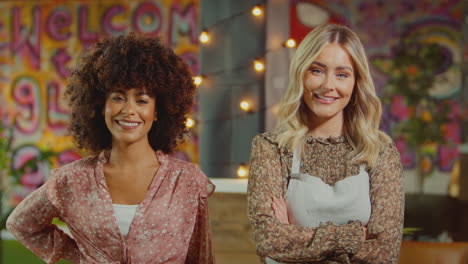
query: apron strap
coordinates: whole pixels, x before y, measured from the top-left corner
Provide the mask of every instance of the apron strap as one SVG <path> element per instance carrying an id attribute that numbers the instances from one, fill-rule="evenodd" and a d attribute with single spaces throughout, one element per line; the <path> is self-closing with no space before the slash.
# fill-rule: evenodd
<path id="1" fill-rule="evenodd" d="M 294 149 L 293 154 L 292 164 L 291 173 L 294 174 L 299 173 L 300 169 L 301 161 L 300 152 L 300 148 L 299 146 Z"/>

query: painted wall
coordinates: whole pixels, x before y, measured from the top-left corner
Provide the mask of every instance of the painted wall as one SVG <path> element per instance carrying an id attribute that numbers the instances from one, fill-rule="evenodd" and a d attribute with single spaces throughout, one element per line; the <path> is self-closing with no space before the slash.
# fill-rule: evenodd
<path id="1" fill-rule="evenodd" d="M 39 163 L 37 169 L 28 170 L 24 175 L 9 178 L 9 194 L 4 200 L 4 213 L 14 207 L 29 193 L 34 190 L 45 181 L 51 168 L 62 165 L 80 158 L 83 154 L 76 150 L 67 132 L 68 118 L 70 113 L 66 101 L 63 96 L 70 70 L 75 64 L 81 51 L 105 36 L 123 34 L 133 31 L 160 37 L 190 64 L 194 75 L 199 73 L 198 46 L 198 0 L 130 1 L 61 1 L 0 1 L 0 74 L 0 118 L 4 124 L 9 125 L 15 117 L 12 169 L 18 168 L 28 160 L 42 153 L 52 151 L 58 153 L 50 161 Z M 194 129 L 189 140 L 181 146 L 175 156 L 189 161 L 198 162 L 198 133 Z M 198 112 L 195 106 L 194 115 Z"/>

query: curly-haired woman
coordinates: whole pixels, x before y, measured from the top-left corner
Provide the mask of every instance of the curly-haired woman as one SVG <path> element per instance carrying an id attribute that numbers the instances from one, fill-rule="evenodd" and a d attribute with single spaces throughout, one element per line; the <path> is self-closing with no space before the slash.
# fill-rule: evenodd
<path id="1" fill-rule="evenodd" d="M 50 179 L 40 188 L 28 196 L 13 212 L 7 222 L 7 228 L 27 247 L 48 263 L 54 263 L 63 257 L 75 263 L 213 263 L 207 204 L 207 198 L 215 188 L 196 165 L 173 158 L 169 155 L 186 132 L 184 121 L 192 106 L 195 89 L 189 68 L 183 61 L 157 39 L 131 34 L 107 39 L 97 44 L 85 54 L 72 74 L 66 92 L 70 99 L 71 115 L 70 131 L 78 147 L 90 151 L 92 155 L 52 171 Z M 50 222 L 57 216 L 66 223 L 71 233 L 71 238 Z"/>
<path id="2" fill-rule="evenodd" d="M 289 86 L 280 105 L 278 129 L 274 132 L 257 135 L 253 141 L 248 192 L 249 215 L 254 231 L 258 254 L 267 263 L 397 263 L 402 235 L 404 200 L 402 169 L 399 153 L 387 135 L 379 130 L 381 118 L 381 104 L 376 94 L 369 70 L 364 49 L 356 34 L 346 27 L 337 25 L 325 25 L 317 27 L 308 34 L 298 48 L 291 63 Z"/>

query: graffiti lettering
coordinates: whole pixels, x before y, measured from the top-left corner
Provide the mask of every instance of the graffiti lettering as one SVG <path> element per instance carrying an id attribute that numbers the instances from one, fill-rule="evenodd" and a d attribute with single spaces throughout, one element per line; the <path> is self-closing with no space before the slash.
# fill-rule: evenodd
<path id="1" fill-rule="evenodd" d="M 106 34 L 110 34 L 111 35 L 125 32 L 127 26 L 123 25 L 113 25 L 112 22 L 113 17 L 124 12 L 125 8 L 124 7 L 120 5 L 116 5 L 109 8 L 107 10 L 104 14 L 103 19 L 101 25 L 102 29 Z"/>
<path id="2" fill-rule="evenodd" d="M 66 67 L 66 65 L 71 59 L 71 57 L 64 48 L 61 48 L 57 50 L 56 51 L 52 58 L 52 62 L 56 69 L 58 73 L 62 78 L 66 78 L 70 74 L 70 70 Z"/>
<path id="3" fill-rule="evenodd" d="M 71 35 L 71 32 L 65 30 L 71 25 L 72 19 L 71 21 L 71 16 L 68 10 L 64 9 L 56 9 L 51 12 L 47 20 L 46 25 L 46 29 L 48 33 L 51 38 L 57 41 L 63 41 L 69 39 Z"/>
<path id="4" fill-rule="evenodd" d="M 12 89 L 12 96 L 15 100 L 18 106 L 21 110 L 20 114 L 16 118 L 16 128 L 22 132 L 26 134 L 30 134 L 37 130 L 39 126 L 39 119 L 41 97 L 40 88 L 38 82 L 34 79 L 30 77 L 26 76 L 21 76 L 13 82 Z"/>
<path id="5" fill-rule="evenodd" d="M 88 46 L 93 43 L 95 43 L 98 39 L 98 35 L 96 32 L 92 32 L 88 31 L 88 14 L 89 10 L 87 5 L 81 5 L 78 10 L 79 16 L 78 26 L 79 38 L 83 46 Z"/>
<path id="6" fill-rule="evenodd" d="M 0 23 L 0 39 L 4 40 L 8 39 L 7 38 L 8 33 L 3 31 L 4 27 L 4 22 L 3 24 L 1 20 Z M 9 46 L 7 41 L 0 41 L 0 51 L 7 50 Z"/>
<path id="7" fill-rule="evenodd" d="M 56 130 L 66 131 L 67 126 L 69 118 L 69 112 L 60 106 L 61 84 L 55 81 L 49 81 L 47 84 L 48 98 L 47 124 L 53 129 Z"/>
<path id="8" fill-rule="evenodd" d="M 50 165 L 44 162 L 37 162 L 37 169 L 33 170 L 29 168 L 26 169 L 26 173 L 20 176 L 19 181 L 25 188 L 27 192 L 31 192 L 43 184 L 49 175 Z M 23 166 L 26 162 L 34 158 L 39 158 L 40 154 L 40 150 L 36 146 L 32 145 L 24 145 L 17 148 L 14 152 L 12 156 L 12 167 L 13 171 L 17 170 Z"/>
<path id="9" fill-rule="evenodd" d="M 20 19 L 21 14 L 20 12 L 20 8 L 16 7 L 12 8 L 12 16 L 11 49 L 13 54 L 18 53 L 22 56 L 23 59 L 27 58 L 27 53 L 29 53 L 31 61 L 30 60 L 31 65 L 34 69 L 39 70 L 40 68 L 40 37 L 41 33 L 40 20 L 40 6 L 35 6 L 32 13 L 33 21 L 32 29 L 29 33 L 29 35 L 25 29 L 25 26 L 21 24 Z"/>
<path id="10" fill-rule="evenodd" d="M 178 39 L 179 35 L 189 35 L 191 43 L 196 43 L 197 39 L 196 21 L 197 20 L 195 6 L 193 5 L 188 5 L 184 10 L 179 4 L 175 3 L 171 9 L 169 20 L 169 28 L 168 32 L 171 45 L 178 43 Z"/>
<path id="11" fill-rule="evenodd" d="M 133 15 L 132 23 L 134 30 L 140 33 L 144 33 L 148 35 L 154 36 L 158 35 L 158 34 L 162 27 L 162 17 L 161 12 L 159 7 L 154 3 L 145 2 L 139 5 L 136 9 Z"/>

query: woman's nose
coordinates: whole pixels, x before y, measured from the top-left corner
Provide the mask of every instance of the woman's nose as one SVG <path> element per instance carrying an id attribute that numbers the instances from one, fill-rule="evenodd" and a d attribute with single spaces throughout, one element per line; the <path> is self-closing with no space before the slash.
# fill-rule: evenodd
<path id="1" fill-rule="evenodd" d="M 335 88 L 335 84 L 333 76 L 326 75 L 323 83 L 323 88 L 327 90 L 327 91 L 332 90 L 336 89 Z"/>
<path id="2" fill-rule="evenodd" d="M 127 100 L 124 104 L 122 109 L 122 113 L 127 114 L 133 114 L 135 111 L 135 107 L 134 103 L 133 103 L 129 100 Z"/>

